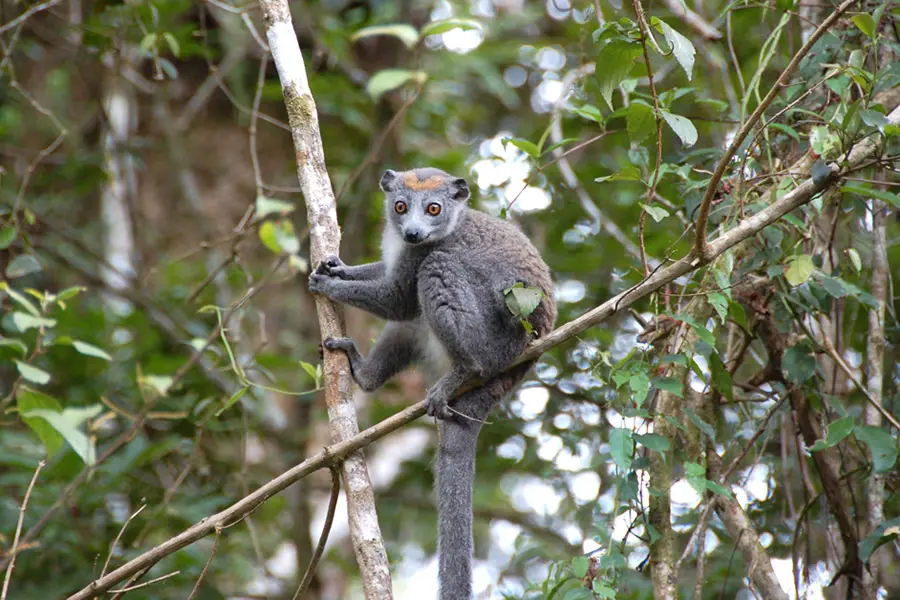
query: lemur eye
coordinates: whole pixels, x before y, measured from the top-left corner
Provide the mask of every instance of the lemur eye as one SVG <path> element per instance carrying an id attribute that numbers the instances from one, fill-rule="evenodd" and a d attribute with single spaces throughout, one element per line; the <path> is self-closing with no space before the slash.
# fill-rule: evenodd
<path id="1" fill-rule="evenodd" d="M 396 201 L 394 204 L 394 209 L 397 214 L 404 214 L 407 210 L 407 206 L 406 202 L 402 201 Z"/>
<path id="2" fill-rule="evenodd" d="M 428 214 L 432 216 L 436 216 L 440 214 L 442 209 L 441 205 L 437 203 L 430 203 L 426 209 Z"/>

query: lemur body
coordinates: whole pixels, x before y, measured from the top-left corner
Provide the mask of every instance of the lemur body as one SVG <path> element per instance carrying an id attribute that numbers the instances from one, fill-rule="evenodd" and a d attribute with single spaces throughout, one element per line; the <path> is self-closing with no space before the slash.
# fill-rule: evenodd
<path id="1" fill-rule="evenodd" d="M 557 314 L 549 269 L 527 237 L 511 223 L 468 208 L 469 191 L 465 180 L 436 169 L 427 168 L 398 173 L 388 170 L 380 181 L 387 198 L 381 262 L 357 266 L 344 265 L 337 257 L 330 257 L 310 275 L 310 290 L 389 320 L 367 358 L 362 356 L 350 338 L 327 339 L 324 347 L 347 352 L 354 378 L 364 390 L 373 391 L 410 364 L 417 363 L 431 382 L 426 398 L 427 413 L 441 420 L 436 471 L 439 525 L 439 581 L 442 600 L 463 600 L 472 597 L 472 496 L 477 436 L 491 408 L 519 382 L 533 363 L 527 363 L 503 372 L 521 353 L 530 339 L 522 324 L 507 308 L 503 291 L 519 282 L 541 289 L 544 298 L 528 319 L 538 337 L 551 332 Z M 485 383 L 455 397 L 462 385 L 473 377 Z"/>

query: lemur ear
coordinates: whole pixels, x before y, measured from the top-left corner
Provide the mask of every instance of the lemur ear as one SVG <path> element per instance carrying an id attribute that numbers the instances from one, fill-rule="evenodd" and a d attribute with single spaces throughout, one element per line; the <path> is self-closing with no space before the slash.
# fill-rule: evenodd
<path id="1" fill-rule="evenodd" d="M 380 181 L 380 186 L 383 191 L 388 192 L 393 191 L 395 186 L 395 181 L 397 178 L 397 174 L 394 170 L 387 169 Z"/>
<path id="2" fill-rule="evenodd" d="M 464 178 L 457 178 L 451 182 L 451 198 L 464 202 L 470 197 L 470 193 L 467 182 Z"/>

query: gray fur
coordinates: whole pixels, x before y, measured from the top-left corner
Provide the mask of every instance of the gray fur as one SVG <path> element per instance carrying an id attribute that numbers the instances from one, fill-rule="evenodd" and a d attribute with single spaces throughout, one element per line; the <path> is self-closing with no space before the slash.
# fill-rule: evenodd
<path id="1" fill-rule="evenodd" d="M 490 411 L 522 378 L 533 363 L 520 365 L 507 373 L 501 373 L 521 353 L 530 338 L 506 306 L 503 291 L 518 282 L 541 288 L 545 298 L 528 318 L 538 336 L 550 333 L 556 320 L 556 307 L 548 268 L 528 239 L 512 224 L 466 207 L 469 191 L 466 182 L 437 169 L 427 168 L 404 172 L 387 171 L 380 182 L 385 194 L 385 222 L 381 262 L 349 267 L 333 256 L 319 265 L 310 276 L 309 289 L 390 320 L 367 358 L 362 356 L 351 338 L 326 339 L 325 348 L 347 352 L 355 381 L 368 392 L 376 389 L 412 363 L 420 365 L 432 381 L 426 396 L 427 413 L 441 420 L 436 471 L 439 523 L 439 579 L 441 600 L 465 600 L 472 596 L 472 496 L 477 436 Z M 454 398 L 459 388 L 472 377 L 487 382 Z M 429 204 L 439 204 L 441 211 L 436 217 L 427 212 Z M 397 201 L 405 202 L 406 210 L 401 214 L 394 209 Z"/>

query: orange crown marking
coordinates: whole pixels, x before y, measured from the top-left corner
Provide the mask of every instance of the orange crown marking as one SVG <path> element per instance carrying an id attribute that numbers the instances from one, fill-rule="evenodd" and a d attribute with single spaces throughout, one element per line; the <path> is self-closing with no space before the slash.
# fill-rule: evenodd
<path id="1" fill-rule="evenodd" d="M 443 185 L 445 181 L 445 178 L 438 176 L 433 176 L 421 181 L 414 172 L 403 175 L 403 181 L 406 187 L 412 190 L 417 191 L 435 190 Z"/>

